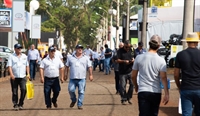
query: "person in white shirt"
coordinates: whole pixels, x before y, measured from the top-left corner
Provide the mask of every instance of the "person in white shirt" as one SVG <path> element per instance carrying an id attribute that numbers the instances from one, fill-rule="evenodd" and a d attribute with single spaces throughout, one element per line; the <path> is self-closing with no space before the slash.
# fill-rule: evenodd
<path id="1" fill-rule="evenodd" d="M 99 59 L 99 72 L 104 72 L 104 64 L 105 54 L 104 56 L 105 52 L 103 47 L 100 48 L 101 52 Z"/>
<path id="2" fill-rule="evenodd" d="M 92 57 L 93 61 L 93 71 L 95 71 L 97 66 L 99 63 L 99 55 L 97 51 L 96 52 L 96 47 L 93 51 Z"/>
<path id="3" fill-rule="evenodd" d="M 94 51 L 91 50 L 89 45 L 87 45 L 87 47 L 83 52 L 85 53 L 83 54 L 89 57 L 89 58 L 90 60 L 92 56 L 92 52 Z"/>
<path id="4" fill-rule="evenodd" d="M 56 45 L 52 45 L 52 47 L 54 47 L 56 49 L 55 54 L 55 56 L 59 58 L 63 61 L 63 57 L 61 52 L 58 50 L 57 51 L 57 46 Z"/>
<path id="5" fill-rule="evenodd" d="M 32 49 L 28 50 L 28 59 L 30 66 L 29 64 L 30 68 L 30 76 L 31 80 L 35 80 L 36 69 L 38 61 L 39 61 L 40 57 L 39 51 L 36 49 L 35 50 L 35 45 L 33 44 L 32 43 L 31 48 Z"/>
<path id="6" fill-rule="evenodd" d="M 55 54 L 56 49 L 55 48 L 51 46 L 48 50 L 49 54 L 47 57 L 42 60 L 40 67 L 40 73 L 41 83 L 44 83 L 44 90 L 45 102 L 47 109 L 51 109 L 51 105 L 53 102 L 53 106 L 56 108 L 58 107 L 57 103 L 57 99 L 59 95 L 60 89 L 61 91 L 59 79 L 60 76 L 60 80 L 63 84 L 64 78 L 64 74 L 63 70 L 64 65 L 60 58 L 56 57 Z M 53 91 L 53 96 L 51 99 L 51 91 Z"/>

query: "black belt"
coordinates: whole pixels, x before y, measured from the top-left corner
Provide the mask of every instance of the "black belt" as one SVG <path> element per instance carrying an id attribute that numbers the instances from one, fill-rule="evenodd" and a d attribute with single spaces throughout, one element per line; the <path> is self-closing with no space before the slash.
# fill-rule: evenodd
<path id="1" fill-rule="evenodd" d="M 58 77 L 46 77 L 45 75 L 45 79 L 50 80 L 58 79 Z"/>

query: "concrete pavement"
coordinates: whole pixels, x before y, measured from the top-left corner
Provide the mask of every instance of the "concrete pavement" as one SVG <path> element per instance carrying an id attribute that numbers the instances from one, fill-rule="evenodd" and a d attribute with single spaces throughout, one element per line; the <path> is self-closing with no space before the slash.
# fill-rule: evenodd
<path id="1" fill-rule="evenodd" d="M 8 79 L 6 78 L 2 81 L 0 81 L 0 116 L 48 116 L 86 116 L 138 116 L 138 110 L 137 95 L 134 91 L 133 100 L 132 98 L 133 105 L 126 104 L 128 105 L 121 105 L 120 96 L 115 94 L 114 74 L 113 70 L 111 75 L 104 75 L 102 72 L 94 71 L 94 80 L 95 81 L 91 82 L 87 79 L 86 89 L 84 102 L 83 106 L 83 110 L 78 110 L 76 105 L 74 108 L 70 108 L 69 106 L 71 102 L 70 99 L 67 88 L 68 84 L 68 80 L 61 85 L 61 91 L 57 101 L 58 105 L 58 108 L 53 108 L 50 110 L 46 110 L 45 103 L 44 104 L 43 84 L 39 82 L 39 77 L 38 73 L 35 81 L 33 81 L 35 90 L 35 97 L 31 100 L 25 100 L 24 106 L 24 110 L 16 111 L 13 110 L 13 105 L 11 99 L 11 89 L 10 84 Z M 170 102 L 166 105 L 161 104 L 159 112 L 159 116 L 180 116 L 178 113 L 178 102 L 179 94 L 175 85 L 175 83 L 171 83 L 170 96 Z"/>

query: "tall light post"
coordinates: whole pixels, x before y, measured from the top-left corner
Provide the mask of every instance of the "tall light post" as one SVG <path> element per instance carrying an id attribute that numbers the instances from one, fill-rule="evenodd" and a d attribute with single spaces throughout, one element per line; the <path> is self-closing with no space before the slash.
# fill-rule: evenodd
<path id="1" fill-rule="evenodd" d="M 39 7 L 39 2 L 36 0 L 32 0 L 29 5 L 30 15 L 30 37 L 32 42 L 32 36 L 31 38 L 32 33 L 31 35 L 32 31 L 31 33 L 32 29 L 31 31 L 32 25 L 32 16 L 35 15 L 35 9 L 36 11 Z M 36 44 L 36 43 L 35 42 L 35 44 Z"/>
<path id="2" fill-rule="evenodd" d="M 129 40 L 129 36 L 130 28 L 130 2 L 131 1 L 127 0 L 127 14 L 126 27 L 126 40 Z"/>
<path id="3" fill-rule="evenodd" d="M 109 39 L 107 37 L 107 32 L 108 22 L 107 17 L 105 17 L 97 13 L 95 14 L 98 15 L 103 18 L 104 22 L 104 32 L 105 40 Z"/>

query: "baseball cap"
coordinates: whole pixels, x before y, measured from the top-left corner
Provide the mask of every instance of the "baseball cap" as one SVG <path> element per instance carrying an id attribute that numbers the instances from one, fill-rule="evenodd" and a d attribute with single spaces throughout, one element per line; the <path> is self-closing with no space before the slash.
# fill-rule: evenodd
<path id="1" fill-rule="evenodd" d="M 24 48 L 20 45 L 22 44 L 17 43 L 19 44 L 15 44 L 14 47 L 14 48 L 18 48 L 16 49 L 20 48 Z"/>
<path id="2" fill-rule="evenodd" d="M 55 51 L 56 49 L 55 48 L 51 46 L 51 47 L 48 48 L 48 51 Z"/>
<path id="3" fill-rule="evenodd" d="M 81 44 L 77 44 L 79 45 L 76 45 L 75 49 L 76 47 L 76 49 L 80 48 L 83 49 L 83 46 Z"/>
<path id="4" fill-rule="evenodd" d="M 157 35 L 153 35 L 150 40 L 150 41 L 154 40 L 155 41 L 160 45 L 161 45 L 161 37 Z"/>

